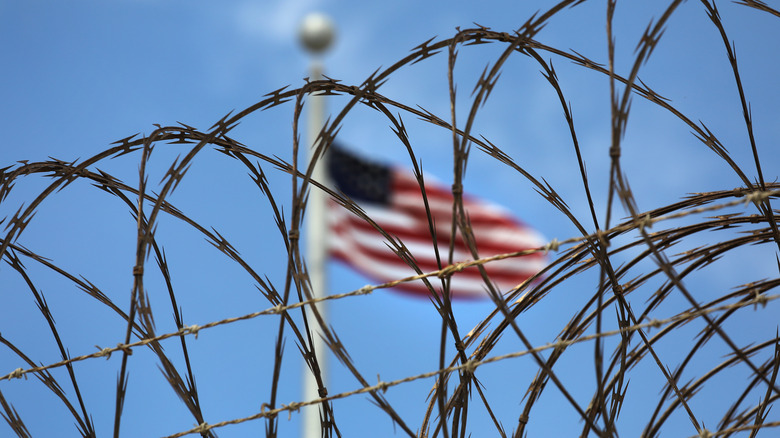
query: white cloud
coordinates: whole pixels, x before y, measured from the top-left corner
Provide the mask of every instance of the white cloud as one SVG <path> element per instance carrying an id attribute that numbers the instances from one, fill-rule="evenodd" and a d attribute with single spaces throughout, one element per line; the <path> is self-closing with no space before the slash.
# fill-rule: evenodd
<path id="1" fill-rule="evenodd" d="M 320 0 L 279 0 L 272 3 L 266 2 L 248 1 L 241 4 L 235 9 L 235 18 L 239 30 L 251 36 L 258 36 L 268 40 L 283 43 L 288 43 L 296 40 L 296 34 L 302 18 L 309 12 L 313 12 L 321 2 Z"/>

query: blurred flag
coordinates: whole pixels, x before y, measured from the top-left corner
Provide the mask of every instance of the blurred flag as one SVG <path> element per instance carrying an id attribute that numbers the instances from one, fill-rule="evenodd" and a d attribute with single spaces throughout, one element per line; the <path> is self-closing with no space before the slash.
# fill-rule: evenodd
<path id="1" fill-rule="evenodd" d="M 411 171 L 364 160 L 333 144 L 328 153 L 328 167 L 331 179 L 337 188 L 358 204 L 366 214 L 390 235 L 400 239 L 409 250 L 423 273 L 438 270 L 433 244 L 422 195 L 417 180 Z M 334 200 L 328 200 L 329 244 L 329 255 L 341 260 L 370 278 L 383 283 L 417 274 L 387 246 L 386 240 L 372 225 L 340 206 Z M 539 247 L 545 244 L 540 234 L 512 216 L 502 207 L 464 194 L 464 206 L 470 219 L 480 258 Z M 527 256 L 510 258 L 485 264 L 486 270 L 491 280 L 502 292 L 506 292 L 541 270 L 546 265 L 543 253 L 535 253 Z M 439 251 L 443 266 L 447 266 L 453 199 L 450 188 L 426 177 L 425 186 L 431 213 L 434 217 Z M 460 298 L 487 298 L 486 287 L 477 267 L 470 267 L 452 275 L 451 297 Z M 453 261 L 458 262 L 474 259 L 458 232 Z M 421 279 L 396 286 L 403 291 L 428 296 L 429 292 Z M 436 290 L 440 289 L 442 283 L 435 277 L 429 279 Z"/>

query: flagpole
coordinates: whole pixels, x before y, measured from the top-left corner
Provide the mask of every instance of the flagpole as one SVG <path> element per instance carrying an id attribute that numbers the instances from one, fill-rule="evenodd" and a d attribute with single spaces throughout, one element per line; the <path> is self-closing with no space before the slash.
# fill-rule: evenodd
<path id="1" fill-rule="evenodd" d="M 306 261 L 313 297 L 318 298 L 326 295 L 326 270 L 327 244 L 326 195 L 320 190 L 311 185 L 306 210 L 306 222 L 307 234 Z M 305 49 L 314 55 L 311 62 L 309 77 L 310 81 L 322 79 L 323 66 L 319 56 L 331 46 L 335 31 L 329 18 L 319 13 L 311 13 L 304 18 L 300 30 L 300 39 Z M 325 97 L 320 95 L 310 95 L 308 99 L 307 141 L 308 151 L 307 160 L 310 164 L 318 135 L 324 124 L 325 116 Z M 319 409 L 317 405 L 302 407 L 302 438 L 318 438 L 322 436 Z M 312 331 L 312 348 L 316 355 L 322 379 L 327 383 L 327 347 L 322 339 L 313 328 L 317 325 L 312 311 L 307 309 L 308 320 Z M 303 399 L 307 401 L 319 398 L 317 383 L 308 367 L 304 367 L 304 380 Z M 327 174 L 324 163 L 321 159 L 313 170 L 312 179 L 327 185 Z M 324 322 L 327 323 L 327 311 L 325 302 L 317 303 L 317 309 Z"/>

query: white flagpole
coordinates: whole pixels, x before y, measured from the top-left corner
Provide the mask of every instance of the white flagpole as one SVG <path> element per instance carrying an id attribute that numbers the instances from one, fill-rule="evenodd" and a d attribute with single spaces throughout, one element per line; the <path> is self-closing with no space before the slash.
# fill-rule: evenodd
<path id="1" fill-rule="evenodd" d="M 310 189 L 306 211 L 306 225 L 308 234 L 306 263 L 314 298 L 326 296 L 326 273 L 327 241 L 326 195 L 313 185 Z M 312 13 L 304 18 L 300 31 L 301 42 L 306 49 L 315 55 L 311 64 L 309 77 L 311 81 L 322 79 L 322 65 L 317 56 L 329 48 L 334 36 L 334 27 L 327 17 L 318 13 Z M 310 95 L 308 99 L 307 130 L 308 162 L 311 162 L 314 144 L 325 120 L 325 96 Z M 322 436 L 318 405 L 302 407 L 302 438 L 318 438 Z M 327 385 L 327 347 L 316 331 L 312 335 L 313 349 L 316 353 L 321 374 Z M 303 399 L 307 401 L 319 398 L 317 384 L 309 368 L 304 366 L 304 390 Z M 327 175 L 323 160 L 315 166 L 312 176 L 314 180 L 327 184 Z M 327 310 L 324 302 L 317 304 L 317 310 L 327 324 Z M 313 331 L 317 323 L 311 311 L 307 308 L 309 325 Z"/>

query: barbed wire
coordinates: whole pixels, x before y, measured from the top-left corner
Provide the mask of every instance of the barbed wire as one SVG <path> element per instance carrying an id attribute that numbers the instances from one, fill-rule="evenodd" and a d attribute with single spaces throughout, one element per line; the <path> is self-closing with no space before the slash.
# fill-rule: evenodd
<path id="1" fill-rule="evenodd" d="M 136 347 L 149 347 L 159 358 L 165 378 L 195 418 L 196 427 L 167 436 L 173 438 L 191 434 L 213 436 L 212 430 L 261 418 L 273 419 L 287 411 L 289 416 L 306 406 L 321 405 L 323 424 L 333 427 L 328 402 L 369 393 L 380 408 L 410 436 L 414 436 L 381 396 L 391 388 L 422 379 L 437 378 L 419 436 L 426 436 L 432 412 L 445 436 L 463 435 L 446 431 L 448 417 L 465 432 L 468 403 L 479 396 L 499 432 L 505 435 L 473 376 L 481 366 L 530 355 L 539 369 L 528 389 L 516 436 L 523 436 L 529 411 L 549 380 L 567 397 L 568 393 L 551 369 L 566 348 L 587 342 L 594 343 L 596 390 L 586 409 L 569 397 L 585 426 L 582 435 L 617 436 L 616 422 L 626 393 L 628 372 L 649 351 L 665 378 L 666 389 L 647 427 L 663 425 L 666 413 L 659 413 L 664 402 L 684 404 L 698 389 L 687 385 L 677 388 L 684 365 L 710 337 L 718 336 L 732 349 L 727 353 L 746 365 L 754 378 L 723 418 L 719 431 L 711 432 L 684 406 L 701 438 L 779 426 L 780 422 L 763 423 L 770 405 L 780 394 L 775 383 L 780 365 L 777 336 L 758 345 L 775 344 L 776 357 L 758 368 L 749 358 L 758 350 L 737 347 L 719 326 L 735 311 L 752 305 L 755 312 L 780 298 L 767 292 L 778 285 L 777 279 L 746 284 L 705 304 L 689 299 L 690 308 L 660 320 L 650 315 L 673 286 L 686 295 L 682 280 L 688 273 L 720 258 L 725 252 L 743 245 L 775 242 L 780 248 L 780 238 L 770 198 L 780 196 L 777 183 L 766 183 L 758 160 L 749 106 L 743 94 L 737 63 L 714 2 L 702 0 L 706 13 L 722 37 L 734 75 L 756 166 L 755 175 L 742 169 L 703 122 L 695 123 L 639 79 L 639 66 L 646 62 L 663 34 L 664 26 L 681 1 L 671 1 L 661 17 L 650 22 L 638 45 L 630 74 L 624 77 L 614 71 L 612 16 L 616 1 L 607 1 L 608 68 L 575 52 L 556 49 L 533 39 L 550 17 L 579 0 L 564 0 L 540 15 L 535 15 L 514 32 L 495 32 L 484 26 L 461 30 L 452 38 L 425 42 L 387 69 L 378 70 L 358 86 L 343 85 L 337 79 L 308 80 L 300 89 L 281 88 L 236 114 L 228 114 L 203 133 L 189 126 L 161 127 L 143 138 L 127 137 L 108 149 L 78 164 L 55 160 L 0 169 L 0 202 L 7 196 L 19 176 L 42 172 L 55 181 L 5 223 L 8 233 L 0 243 L 0 254 L 26 279 L 18 254 L 31 258 L 64 275 L 127 322 L 126 339 L 112 347 L 95 346 L 98 351 L 71 358 L 60 341 L 44 299 L 29 282 L 62 352 L 63 361 L 38 365 L 0 335 L 0 340 L 29 365 L 0 376 L 0 381 L 37 376 L 71 410 L 85 436 L 96 436 L 72 371 L 71 380 L 83 412 L 78 414 L 48 371 L 91 359 L 122 354 L 121 380 L 126 378 L 124 365 Z M 305 97 L 314 93 L 341 95 L 350 100 L 321 132 L 317 154 L 333 141 L 342 121 L 355 105 L 363 104 L 384 114 L 416 163 L 401 117 L 391 114 L 396 109 L 453 133 L 453 193 L 461 194 L 469 141 L 493 159 L 522 175 L 547 202 L 569 218 L 582 235 L 562 240 L 554 239 L 537 248 L 459 262 L 450 261 L 443 268 L 324 297 L 308 299 L 305 264 L 299 250 L 300 220 L 309 188 L 322 189 L 355 214 L 369 221 L 359 207 L 312 178 L 313 161 L 305 170 L 297 164 L 299 119 Z M 369 384 L 358 372 L 335 333 L 321 318 L 300 325 L 286 313 L 319 303 L 366 295 L 414 281 L 448 280 L 465 269 L 484 266 L 497 261 L 539 253 L 564 251 L 543 272 L 494 298 L 496 308 L 465 336 L 460 337 L 447 297 L 430 296 L 443 321 L 438 369 L 391 381 Z M 74 277 L 15 243 L 47 196 L 80 178 L 85 179 L 130 205 L 140 235 L 133 273 L 138 282 L 127 315 L 88 281 Z M 214 328 L 271 315 L 280 315 L 274 373 L 281 365 L 281 346 L 287 327 L 294 333 L 303 358 L 318 383 L 319 398 L 275 406 L 277 374 L 273 374 L 272 395 L 256 414 L 210 424 L 204 421 L 184 339 Z M 496 84 L 505 60 L 517 53 L 533 57 L 559 98 L 571 135 L 596 231 L 584 226 L 547 181 L 537 179 L 489 141 L 471 133 L 474 118 Z M 143 293 L 144 252 L 154 247 L 155 218 L 160 212 L 184 221 L 206 237 L 207 241 L 249 273 L 273 307 L 239 316 L 185 326 L 169 285 L 177 330 L 154 336 L 152 313 Z M 168 203 L 167 196 L 182 181 L 197 153 L 208 145 L 242 162 L 269 202 L 287 247 L 288 266 L 284 297 L 262 279 L 219 232 L 207 230 Z M 626 175 L 620 168 L 621 141 L 628 121 L 630 97 L 638 96 L 677 118 L 704 145 L 727 164 L 744 186 L 728 191 L 693 194 L 690 199 L 646 212 L 638 212 Z M 617 225 L 600 229 L 573 123 L 573 117 L 551 64 L 539 53 L 550 54 L 601 74 L 610 81 L 612 128 L 610 186 L 604 214 L 609 225 L 615 199 L 621 202 L 630 216 Z M 549 344 L 527 342 L 514 318 L 534 304 L 555 286 L 592 266 L 600 269 L 597 292 Z M 451 121 L 378 94 L 379 87 L 400 68 L 429 58 L 438 53 L 448 53 Z M 292 165 L 246 147 L 227 135 L 246 115 L 294 100 Z M 485 68 L 474 89 L 472 107 L 467 123 L 455 124 L 455 85 L 452 79 L 458 47 L 492 42 L 502 44 L 504 51 Z M 695 346 L 685 352 L 689 356 L 673 373 L 654 353 L 652 343 L 683 324 L 702 317 L 707 323 Z M 311 341 L 317 324 L 329 348 L 362 385 L 355 390 L 328 395 Z M 195 144 L 182 160 L 176 159 L 165 174 L 159 194 L 147 192 L 144 166 L 154 144 L 167 142 Z M 762 224 L 739 237 L 683 252 L 680 258 L 669 261 L 663 252 L 692 233 L 748 224 Z M 143 149 L 137 190 L 99 169 L 89 171 L 96 163 Z M 287 223 L 268 187 L 259 160 L 293 176 L 292 212 Z M 758 214 L 727 214 L 689 226 L 647 232 L 658 223 L 741 206 L 755 205 Z M 652 277 L 664 282 L 638 317 L 624 297 Z M 179 336 L 188 375 L 183 378 L 162 351 L 160 342 Z M 510 353 L 491 355 L 498 338 L 512 330 L 524 344 Z M 753 412 L 734 413 L 758 383 L 768 388 Z M 653 260 L 658 268 L 620 284 L 619 280 L 644 258 Z M 602 330 L 602 313 L 614 302 L 618 329 Z M 633 248 L 644 248 L 637 257 L 613 267 L 612 255 Z M 24 425 L 0 395 L 5 420 L 18 432 Z M 120 379 L 116 399 L 115 433 L 117 437 L 125 389 Z M 616 237 L 638 231 L 635 242 L 608 250 Z M 599 342 L 618 337 L 609 365 Z M 459 353 L 445 366 L 445 342 L 452 338 Z M 777 15 L 776 11 L 757 1 L 742 1 L 744 5 Z M 503 316 L 495 331 L 484 333 L 495 315 Z M 628 351 L 632 334 L 641 336 L 643 344 Z M 162 274 L 169 281 L 164 255 L 157 254 Z M 468 227 L 453 220 L 452 227 L 468 234 Z M 275 421 L 268 421 L 268 437 L 275 437 Z M 654 329 L 662 330 L 649 341 L 643 334 Z M 699 379 L 705 381 L 719 370 L 716 366 Z M 298 292 L 298 302 L 289 303 L 288 294 Z M 715 322 L 707 316 L 722 311 Z M 483 341 L 466 356 L 478 338 Z M 153 206 L 147 218 L 144 204 Z M 132 331 L 139 340 L 129 342 Z M 593 322 L 595 333 L 586 334 Z M 259 159 L 255 167 L 249 158 Z"/>
<path id="2" fill-rule="evenodd" d="M 780 294 L 770 296 L 758 295 L 751 299 L 746 301 L 693 311 L 689 311 L 664 319 L 655 319 L 642 323 L 614 330 L 600 332 L 574 339 L 563 339 L 527 350 L 519 351 L 480 360 L 471 359 L 465 363 L 419 374 L 388 382 L 380 381 L 375 385 L 308 401 L 294 402 L 275 409 L 260 412 L 246 417 L 210 424 L 202 424 L 192 429 L 164 437 L 167 438 L 176 438 L 217 428 L 232 425 L 263 418 L 270 418 L 284 412 L 296 412 L 302 407 L 377 391 L 385 392 L 389 388 L 414 381 L 438 376 L 444 373 L 451 373 L 461 371 L 474 372 L 478 367 L 509 359 L 513 359 L 548 350 L 563 348 L 593 340 L 631 333 L 648 328 L 658 329 L 679 322 L 692 320 L 701 316 L 719 312 L 760 305 L 764 307 L 770 302 L 780 299 Z M 739 429 L 735 428 L 734 431 L 751 429 Z M 699 435 L 703 436 L 717 436 L 715 435 Z M 771 424 L 780 425 L 780 422 Z"/>
<path id="3" fill-rule="evenodd" d="M 635 221 L 617 226 L 607 231 L 599 231 L 590 235 L 562 240 L 553 239 L 543 247 L 501 254 L 469 261 L 459 262 L 434 271 L 410 276 L 376 285 L 366 285 L 353 291 L 311 299 L 286 305 L 278 305 L 264 310 L 243 315 L 210 322 L 200 325 L 195 324 L 183 327 L 179 330 L 129 343 L 119 343 L 114 347 L 104 347 L 96 346 L 97 352 L 83 355 L 41 366 L 26 369 L 18 368 L 0 377 L 0 381 L 20 378 L 27 374 L 43 371 L 64 366 L 68 364 L 94 358 L 105 357 L 109 360 L 112 353 L 119 351 L 129 352 L 133 349 L 178 336 L 194 335 L 196 339 L 200 331 L 236 322 L 248 320 L 267 315 L 277 315 L 288 311 L 323 302 L 370 294 L 377 290 L 391 288 L 401 284 L 433 277 L 443 278 L 448 277 L 469 267 L 480 266 L 496 261 L 538 253 L 557 252 L 563 245 L 582 244 L 597 239 L 603 239 L 604 234 L 619 234 L 640 227 L 650 227 L 654 224 L 667 220 L 684 218 L 691 215 L 717 211 L 742 204 L 760 203 L 772 196 L 780 196 L 780 190 L 756 191 L 745 193 L 735 190 L 735 193 L 746 198 L 687 210 L 656 217 L 645 215 Z M 753 299 L 764 305 L 768 299 L 762 294 Z M 515 288 L 520 288 L 535 279 L 531 278 Z M 446 372 L 452 370 L 444 369 L 436 372 Z M 636 326 L 640 328 L 648 325 L 644 324 Z M 717 308 L 713 311 L 722 310 L 724 308 Z M 612 334 L 618 334 L 622 331 L 617 331 Z"/>

